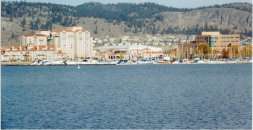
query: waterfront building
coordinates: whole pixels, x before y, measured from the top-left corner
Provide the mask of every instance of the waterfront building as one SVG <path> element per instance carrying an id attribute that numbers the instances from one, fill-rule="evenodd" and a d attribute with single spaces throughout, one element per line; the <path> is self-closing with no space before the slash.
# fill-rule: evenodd
<path id="1" fill-rule="evenodd" d="M 7 62 L 12 62 L 21 61 L 25 61 L 25 56 L 26 52 L 24 51 L 5 51 L 3 52 L 2 50 L 1 55 L 1 61 L 2 63 Z"/>
<path id="2" fill-rule="evenodd" d="M 62 51 L 68 58 L 73 59 L 80 58 L 84 58 L 93 57 L 93 47 L 92 42 L 93 44 L 92 38 L 89 32 L 81 27 L 76 27 L 68 27 L 53 29 L 52 33 L 54 38 L 53 41 L 53 42 L 57 49 L 58 50 Z"/>
<path id="3" fill-rule="evenodd" d="M 74 27 L 67 27 L 55 28 L 51 31 L 47 30 L 40 30 L 33 33 L 29 33 L 24 35 L 22 35 L 20 40 L 22 46 L 26 46 L 34 49 L 34 52 L 38 48 L 42 46 L 53 46 L 56 52 L 61 52 L 64 54 L 66 58 L 70 59 L 74 59 L 85 58 L 93 57 L 93 40 L 91 36 L 89 31 L 85 30 L 83 27 L 76 26 L 72 26 Z"/>
<path id="4" fill-rule="evenodd" d="M 172 58 L 177 58 L 177 56 L 178 52 L 177 54 L 178 48 L 177 50 L 178 46 L 179 45 L 168 45 L 170 46 L 163 47 L 163 50 L 164 56 Z"/>
<path id="5" fill-rule="evenodd" d="M 177 41 L 176 46 L 172 46 L 166 49 L 165 52 L 166 56 L 179 58 L 180 59 L 204 58 L 214 59 L 221 58 L 235 58 L 242 57 L 241 53 L 243 49 L 244 50 L 247 50 L 247 53 L 249 49 L 245 49 L 246 47 L 241 47 L 240 42 L 240 35 L 238 34 L 222 34 L 219 32 L 202 32 L 201 34 L 197 35 L 196 35 L 194 40 L 190 39 L 191 40 L 183 40 Z M 249 44 L 246 48 L 249 48 Z M 244 55 L 246 55 L 245 52 Z"/>
<path id="6" fill-rule="evenodd" d="M 38 60 L 52 60 L 63 59 L 63 55 L 60 53 L 55 51 L 55 50 L 54 46 L 40 45 L 31 45 L 29 46 L 14 46 L 7 48 L 1 48 L 1 62 L 32 62 Z"/>
<path id="7" fill-rule="evenodd" d="M 180 59 L 191 59 L 196 56 L 197 52 L 199 55 L 200 56 L 204 56 L 204 54 L 198 53 L 196 50 L 196 43 L 191 41 L 185 41 L 187 42 L 179 43 L 177 44 L 176 51 L 176 57 Z"/>
<path id="8" fill-rule="evenodd" d="M 21 36 L 21 45 L 47 45 L 48 36 L 44 34 L 34 33 L 29 33 Z"/>
<path id="9" fill-rule="evenodd" d="M 248 58 L 252 58 L 252 54 L 253 48 L 252 39 L 250 38 L 251 39 L 247 39 L 241 42 L 240 51 L 240 56 L 243 57 Z"/>
<path id="10" fill-rule="evenodd" d="M 231 58 L 236 57 L 235 52 L 238 52 L 239 54 L 240 40 L 240 35 L 238 34 L 222 34 L 219 32 L 202 32 L 201 35 L 197 35 L 195 39 L 195 41 L 197 45 L 197 50 L 201 50 L 196 53 L 202 54 L 205 53 L 204 55 L 208 55 L 209 58 L 220 58 L 225 57 L 224 58 L 227 56 L 224 57 L 224 54 L 227 50 L 228 56 L 226 57 Z"/>
<path id="11" fill-rule="evenodd" d="M 161 48 L 157 47 L 140 45 L 123 45 L 119 46 L 105 46 L 96 48 L 96 55 L 99 59 L 110 60 L 118 60 L 122 59 L 133 60 L 137 60 L 143 58 L 148 58 L 159 57 L 163 56 L 163 51 Z"/>
<path id="12" fill-rule="evenodd" d="M 211 47 L 225 47 L 229 45 L 229 44 L 234 45 L 240 45 L 240 35 L 238 34 L 222 34 L 219 32 L 202 32 L 201 35 L 197 35 L 195 39 L 197 43 L 201 43 L 202 42 L 206 43 Z"/>

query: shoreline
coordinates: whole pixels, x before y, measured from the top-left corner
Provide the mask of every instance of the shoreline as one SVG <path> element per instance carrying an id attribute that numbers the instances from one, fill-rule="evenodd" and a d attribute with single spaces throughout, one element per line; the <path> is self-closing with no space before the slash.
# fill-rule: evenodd
<path id="1" fill-rule="evenodd" d="M 122 65 L 116 64 L 70 64 L 66 65 L 62 64 L 58 64 L 44 65 L 39 65 L 23 64 L 13 64 L 15 63 L 9 64 L 2 64 L 1 62 L 1 66 L 132 66 L 147 65 L 201 65 L 199 64 L 206 65 L 215 65 L 230 64 L 253 64 L 250 62 L 247 62 L 243 63 L 179 63 L 173 64 L 165 63 L 149 64 L 120 64 Z"/>

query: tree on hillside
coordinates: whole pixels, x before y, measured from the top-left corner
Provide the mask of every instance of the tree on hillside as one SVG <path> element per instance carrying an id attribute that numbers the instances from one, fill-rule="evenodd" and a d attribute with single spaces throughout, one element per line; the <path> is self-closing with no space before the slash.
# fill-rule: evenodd
<path id="1" fill-rule="evenodd" d="M 97 34 L 98 33 L 98 29 L 96 24 L 95 27 L 94 34 Z"/>
<path id="2" fill-rule="evenodd" d="M 9 20 L 11 21 L 9 22 L 13 22 L 13 16 L 10 16 Z"/>
<path id="3" fill-rule="evenodd" d="M 23 28 L 22 31 L 26 31 L 25 25 L 26 27 L 26 19 L 25 16 L 21 22 L 21 27 Z"/>
<path id="4" fill-rule="evenodd" d="M 41 23 L 40 17 L 39 19 L 38 17 L 35 23 L 37 25 L 37 29 L 40 29 Z"/>
<path id="5" fill-rule="evenodd" d="M 26 24 L 26 19 L 25 16 L 21 22 L 21 26 L 24 28 Z"/>
<path id="6" fill-rule="evenodd" d="M 32 22 L 31 20 L 30 25 L 31 30 L 38 30 L 39 28 L 37 24 L 33 21 Z"/>
<path id="7" fill-rule="evenodd" d="M 97 34 L 98 33 L 97 20 L 94 21 L 95 27 L 94 34 Z"/>
<path id="8" fill-rule="evenodd" d="M 11 35 L 11 39 L 14 39 L 15 37 L 15 35 L 12 31 Z"/>

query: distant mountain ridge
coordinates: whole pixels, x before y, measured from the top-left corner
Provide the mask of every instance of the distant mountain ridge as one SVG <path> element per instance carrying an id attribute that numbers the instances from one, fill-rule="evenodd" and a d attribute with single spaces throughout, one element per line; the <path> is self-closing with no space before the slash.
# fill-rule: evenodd
<path id="1" fill-rule="evenodd" d="M 17 42 L 17 36 L 25 32 L 41 29 L 50 29 L 55 26 L 68 26 L 79 25 L 84 27 L 91 31 L 93 35 L 99 36 L 103 36 L 107 35 L 112 36 L 135 34 L 195 34 L 205 30 L 216 31 L 220 31 L 224 33 L 235 33 L 252 34 L 252 4 L 248 3 L 233 3 L 188 9 L 185 9 L 169 7 L 152 3 L 133 4 L 127 3 L 110 4 L 92 3 L 85 3 L 77 6 L 73 6 L 45 3 L 14 2 L 1 2 L 2 6 L 1 10 L 2 22 L 2 43 Z"/>
<path id="2" fill-rule="evenodd" d="M 15 17 L 26 15 L 27 12 L 29 17 L 31 14 L 31 9 L 42 8 L 43 6 L 47 6 L 48 10 L 56 11 L 64 11 L 64 15 L 70 16 L 87 17 L 96 17 L 108 19 L 119 20 L 124 20 L 122 21 L 129 19 L 126 17 L 132 17 L 128 14 L 134 13 L 138 14 L 140 18 L 148 18 L 155 14 L 167 11 L 172 12 L 182 12 L 211 8 L 228 8 L 235 9 L 248 12 L 252 12 L 252 4 L 250 3 L 232 3 L 220 5 L 216 5 L 194 8 L 179 8 L 169 7 L 153 3 L 146 3 L 136 4 L 128 3 L 108 4 L 104 4 L 96 2 L 92 2 L 86 3 L 76 6 L 63 5 L 47 3 L 42 3 L 22 2 L 1 2 L 2 6 L 2 10 L 1 16 L 4 17 L 9 17 L 12 15 L 17 16 Z M 17 13 L 12 14 L 10 10 L 16 9 Z M 110 17 L 107 16 L 110 15 Z M 30 8 L 27 7 L 32 7 Z M 123 17 L 121 18 L 118 17 Z"/>
<path id="3" fill-rule="evenodd" d="M 252 12 L 252 5 L 251 3 L 243 2 L 233 2 L 235 3 L 231 3 L 219 5 L 215 5 L 203 7 L 194 8 L 196 9 L 211 8 L 223 8 L 221 7 L 226 8 L 230 8 L 237 9 L 243 11 Z"/>
<path id="4" fill-rule="evenodd" d="M 78 16 L 85 17 L 90 16 L 102 18 L 109 19 L 113 18 L 116 19 L 121 16 L 123 20 L 127 20 L 127 17 L 132 17 L 128 14 L 134 13 L 138 14 L 139 17 L 144 18 L 150 18 L 152 15 L 163 12 L 182 12 L 211 8 L 228 8 L 235 9 L 248 12 L 252 12 L 252 4 L 248 3 L 232 3 L 220 5 L 216 5 L 203 7 L 193 8 L 188 9 L 186 8 L 179 8 L 169 7 L 152 3 L 133 4 L 125 3 L 111 4 L 91 3 L 86 3 L 76 6 Z M 114 15 L 109 18 L 105 16 L 110 13 L 112 13 L 109 15 Z"/>

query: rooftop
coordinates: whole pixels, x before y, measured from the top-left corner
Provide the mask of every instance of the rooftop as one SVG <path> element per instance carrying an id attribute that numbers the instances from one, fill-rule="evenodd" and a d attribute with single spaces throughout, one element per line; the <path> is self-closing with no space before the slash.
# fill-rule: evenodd
<path id="1" fill-rule="evenodd" d="M 61 31 L 70 32 L 76 32 L 85 31 L 85 29 L 83 27 L 79 26 L 74 26 L 72 27 L 67 27 L 55 28 L 51 31 L 54 32 L 63 32 Z"/>

